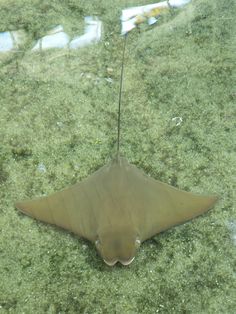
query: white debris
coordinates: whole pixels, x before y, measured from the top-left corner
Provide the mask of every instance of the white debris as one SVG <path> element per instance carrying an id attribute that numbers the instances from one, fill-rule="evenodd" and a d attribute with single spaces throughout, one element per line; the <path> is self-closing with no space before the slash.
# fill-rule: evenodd
<path id="1" fill-rule="evenodd" d="M 227 223 L 228 227 L 231 232 L 231 237 L 234 244 L 236 245 L 236 221 L 234 220 L 232 220 Z"/>
<path id="2" fill-rule="evenodd" d="M 36 44 L 33 48 L 32 50 L 34 51 L 37 50 L 43 50 L 53 48 L 63 48 L 67 46 L 69 42 L 70 39 L 68 35 L 64 32 L 63 27 L 62 25 L 58 25 L 49 32 L 49 34 L 38 40 Z"/>
<path id="3" fill-rule="evenodd" d="M 169 3 L 170 6 L 173 7 L 181 7 L 185 5 L 191 1 L 192 0 L 170 0 Z"/>
<path id="4" fill-rule="evenodd" d="M 1 32 L 0 35 L 0 52 L 4 52 L 12 50 L 14 48 L 14 44 L 13 39 L 11 35 L 11 32 Z"/>
<path id="5" fill-rule="evenodd" d="M 41 50 L 53 48 L 66 48 L 75 49 L 87 46 L 87 45 L 98 42 L 101 38 L 102 26 L 102 22 L 96 18 L 90 16 L 86 16 L 84 20 L 86 25 L 84 34 L 71 39 L 67 33 L 65 33 L 62 25 L 59 25 L 51 30 L 47 35 L 40 39 L 38 41 L 32 50 Z"/>
<path id="6" fill-rule="evenodd" d="M 104 79 L 109 83 L 113 83 L 113 79 L 109 77 Z"/>
<path id="7" fill-rule="evenodd" d="M 183 121 L 182 117 L 176 117 L 172 118 L 172 121 L 176 124 L 174 125 L 179 126 Z"/>
<path id="8" fill-rule="evenodd" d="M 122 10 L 122 14 L 121 18 L 122 24 L 122 29 L 121 31 L 122 35 L 123 35 L 135 28 L 138 25 L 142 23 L 147 20 L 148 24 L 151 25 L 157 22 L 158 18 L 162 13 L 162 12 L 167 10 L 172 7 L 173 8 L 181 7 L 190 2 L 192 0 L 168 0 L 170 1 L 165 1 L 157 3 L 142 6 L 134 7 Z"/>
<path id="9" fill-rule="evenodd" d="M 56 124 L 59 128 L 62 128 L 63 126 L 63 122 L 59 121 L 57 121 Z"/>
<path id="10" fill-rule="evenodd" d="M 37 168 L 38 171 L 42 173 L 44 173 L 48 170 L 46 170 L 46 166 L 42 163 L 40 163 Z"/>
<path id="11" fill-rule="evenodd" d="M 90 16 L 86 17 L 85 16 L 85 21 L 86 25 L 85 30 L 85 34 L 81 36 L 79 36 L 75 38 L 70 42 L 69 46 L 71 49 L 75 49 L 86 46 L 92 43 L 96 43 L 96 42 L 100 41 L 101 37 L 102 27 L 102 22 L 97 19 L 94 19 Z"/>
<path id="12" fill-rule="evenodd" d="M 85 244 L 83 244 L 82 247 L 83 250 L 85 250 L 89 247 Z"/>
<path id="13" fill-rule="evenodd" d="M 12 31 L 0 32 L 0 52 L 8 52 L 19 48 L 19 45 L 23 43 L 25 39 L 25 33 L 23 30 L 19 30 L 17 31 Z"/>
<path id="14" fill-rule="evenodd" d="M 101 38 L 102 30 L 102 23 L 99 19 L 95 17 L 88 16 L 84 18 L 85 24 L 85 32 L 83 35 L 72 38 L 65 32 L 63 26 L 59 25 L 53 28 L 43 37 L 38 40 L 32 49 L 32 51 L 36 51 L 55 48 L 62 48 L 75 49 L 86 46 L 90 44 L 99 42 Z M 12 31 L 0 32 L 0 52 L 7 52 L 19 49 L 19 45 L 25 40 L 26 33 L 21 30 L 16 31 Z"/>

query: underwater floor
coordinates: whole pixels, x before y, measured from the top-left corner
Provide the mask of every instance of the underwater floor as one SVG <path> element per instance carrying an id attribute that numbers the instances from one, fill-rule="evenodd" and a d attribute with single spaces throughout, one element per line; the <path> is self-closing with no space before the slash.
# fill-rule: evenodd
<path id="1" fill-rule="evenodd" d="M 83 179 L 110 160 L 116 151 L 117 114 L 123 41 L 120 22 L 121 11 L 128 7 L 150 4 L 147 0 L 138 1 L 99 0 L 89 1 L 3 0 L 0 4 L 0 29 L 14 50 L 0 51 L 0 313 L 195 313 L 235 313 L 236 303 L 236 163 L 235 16 L 235 2 L 231 0 L 214 1 L 208 0 L 193 0 L 184 7 L 165 12 L 154 25 L 142 24 L 127 35 L 121 121 L 121 153 L 132 163 L 154 178 L 184 190 L 202 194 L 217 194 L 220 200 L 208 213 L 187 223 L 164 232 L 143 243 L 133 263 L 129 266 L 107 267 L 98 254 L 94 245 L 69 233 L 26 217 L 13 208 L 16 201 L 49 194 Z M 67 47 L 32 51 L 38 41 L 61 25 Z M 101 23 L 92 40 L 78 49 L 67 49 L 71 39 L 83 36 L 86 32 L 85 17 L 91 16 Z"/>

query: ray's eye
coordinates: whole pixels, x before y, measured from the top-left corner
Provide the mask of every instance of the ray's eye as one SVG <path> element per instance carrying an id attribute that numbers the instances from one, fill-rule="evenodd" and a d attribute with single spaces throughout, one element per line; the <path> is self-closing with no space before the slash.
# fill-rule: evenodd
<path id="1" fill-rule="evenodd" d="M 135 246 L 138 248 L 139 247 L 141 243 L 140 239 L 137 238 L 135 241 Z"/>
<path id="2" fill-rule="evenodd" d="M 102 247 L 101 246 L 100 240 L 98 238 L 95 242 L 95 246 L 98 248 Z"/>

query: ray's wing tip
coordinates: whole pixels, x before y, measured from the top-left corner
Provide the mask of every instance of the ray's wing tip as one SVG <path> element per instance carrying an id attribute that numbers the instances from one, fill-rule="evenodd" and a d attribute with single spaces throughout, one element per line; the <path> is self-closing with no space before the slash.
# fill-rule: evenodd
<path id="1" fill-rule="evenodd" d="M 23 210 L 23 202 L 21 201 L 17 202 L 15 202 L 14 205 L 15 208 L 21 211 Z"/>
<path id="2" fill-rule="evenodd" d="M 16 202 L 14 205 L 16 209 L 18 209 L 20 213 L 30 217 L 33 218 L 37 219 L 37 215 L 35 213 L 32 209 L 31 207 L 27 206 L 28 201 L 19 201 L 21 202 Z"/>
<path id="3" fill-rule="evenodd" d="M 210 209 L 219 201 L 220 197 L 217 195 L 209 195 L 211 196 L 207 196 L 208 202 L 207 206 L 207 210 Z"/>
<path id="4" fill-rule="evenodd" d="M 32 217 L 32 214 L 29 209 L 28 209 L 26 205 L 26 201 L 18 201 L 20 202 L 15 202 L 14 205 L 14 207 L 20 211 L 21 212 L 27 215 L 31 215 Z"/>
<path id="5" fill-rule="evenodd" d="M 25 213 L 24 207 L 23 203 L 24 205 L 24 203 L 20 201 L 21 202 L 16 202 L 14 203 L 14 207 L 20 211 L 21 212 Z"/>
<path id="6" fill-rule="evenodd" d="M 217 202 L 218 200 L 219 202 L 220 197 L 217 195 L 211 195 L 210 198 L 211 199 L 213 204 Z"/>

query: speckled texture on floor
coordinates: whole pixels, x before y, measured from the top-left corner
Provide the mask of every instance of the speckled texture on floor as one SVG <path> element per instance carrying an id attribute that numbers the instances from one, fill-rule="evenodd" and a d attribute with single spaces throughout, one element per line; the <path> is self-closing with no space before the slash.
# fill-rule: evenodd
<path id="1" fill-rule="evenodd" d="M 184 8 L 166 15 L 152 28 L 143 26 L 139 32 L 135 30 L 128 36 L 122 111 L 122 153 L 130 161 L 155 178 L 179 188 L 199 193 L 214 193 L 220 195 L 220 200 L 214 208 L 205 215 L 188 223 L 165 232 L 144 243 L 130 267 L 117 266 L 110 268 L 103 263 L 93 245 L 75 236 L 51 226 L 37 222 L 19 213 L 14 207 L 14 201 L 50 193 L 84 178 L 109 160 L 116 150 L 116 119 L 123 38 L 121 39 L 119 17 L 122 9 L 128 6 L 147 4 L 151 1 L 127 1 L 109 0 L 91 1 L 2 0 L 0 4 L 0 31 L 23 29 L 28 33 L 28 39 L 18 54 L 0 55 L 0 313 L 215 313 L 234 313 L 236 305 L 236 242 L 235 183 L 236 146 L 235 67 L 234 63 L 235 33 L 235 4 L 233 0 L 212 1 L 208 0 L 194 0 Z M 103 37 L 100 43 L 69 53 L 65 50 L 49 50 L 40 54 L 29 52 L 33 42 L 42 36 L 55 25 L 62 24 L 66 32 L 73 35 L 83 31 L 83 18 L 87 15 L 97 15 L 103 22 Z"/>

